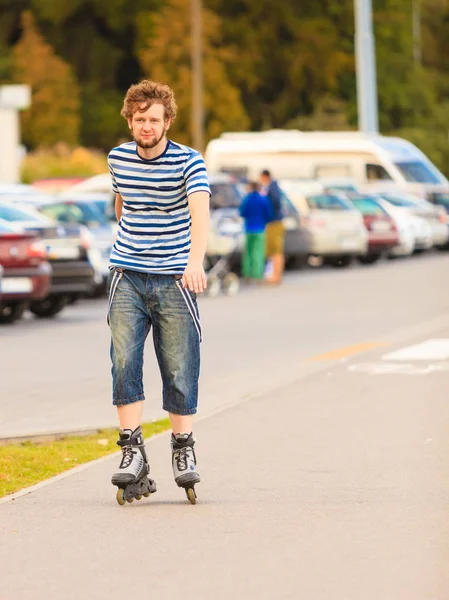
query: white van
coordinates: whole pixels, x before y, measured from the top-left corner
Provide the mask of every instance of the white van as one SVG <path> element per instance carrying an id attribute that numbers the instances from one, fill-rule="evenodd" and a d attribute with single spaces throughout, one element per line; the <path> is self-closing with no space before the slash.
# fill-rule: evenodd
<path id="1" fill-rule="evenodd" d="M 449 189 L 449 181 L 417 147 L 401 138 L 383 136 L 379 134 L 370 135 L 359 132 L 303 132 L 296 130 L 271 130 L 260 132 L 225 133 L 208 143 L 205 156 L 209 172 L 227 172 L 252 179 L 257 178 L 261 170 L 268 168 L 276 179 L 326 179 L 349 178 L 354 180 L 363 190 L 397 188 L 420 195 Z"/>

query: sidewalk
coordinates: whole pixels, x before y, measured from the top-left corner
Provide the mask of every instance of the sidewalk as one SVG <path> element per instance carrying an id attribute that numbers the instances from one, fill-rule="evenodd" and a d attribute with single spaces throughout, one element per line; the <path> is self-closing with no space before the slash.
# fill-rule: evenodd
<path id="1" fill-rule="evenodd" d="M 449 486 L 449 407 L 444 391 L 444 373 L 423 377 L 381 376 L 351 373 L 341 364 L 218 413 L 196 423 L 198 461 L 203 481 L 197 486 L 198 504 L 192 507 L 172 480 L 168 433 L 149 440 L 147 447 L 158 492 L 150 498 L 120 508 L 115 500 L 115 489 L 108 483 L 119 458 L 115 456 L 16 500 L 0 504 L 0 600 L 70 600 L 150 597 L 160 600 L 183 596 L 197 600 L 395 600 L 446 600 L 449 587 L 447 502 Z"/>

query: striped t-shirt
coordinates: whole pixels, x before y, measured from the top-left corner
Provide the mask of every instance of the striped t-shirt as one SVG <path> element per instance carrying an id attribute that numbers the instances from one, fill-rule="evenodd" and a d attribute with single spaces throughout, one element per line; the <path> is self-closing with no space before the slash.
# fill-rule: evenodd
<path id="1" fill-rule="evenodd" d="M 123 200 L 122 216 L 118 225 L 117 239 L 111 251 L 110 265 L 148 273 L 171 274 L 182 274 L 187 264 L 190 246 L 190 231 L 191 221 L 187 198 L 191 194 L 198 191 L 210 192 L 205 164 L 201 154 L 190 148 L 168 140 L 165 151 L 156 158 L 147 160 L 139 156 L 135 142 L 128 142 L 113 149 L 108 156 L 108 163 L 112 179 L 113 192 L 120 194 Z"/>

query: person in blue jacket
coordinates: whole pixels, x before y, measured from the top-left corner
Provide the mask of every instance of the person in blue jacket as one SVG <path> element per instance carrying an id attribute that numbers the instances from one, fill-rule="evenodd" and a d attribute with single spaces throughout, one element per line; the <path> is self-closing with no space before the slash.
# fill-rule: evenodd
<path id="1" fill-rule="evenodd" d="M 240 214 L 244 220 L 245 226 L 245 247 L 242 262 L 242 271 L 243 277 L 247 280 L 256 280 L 260 281 L 264 279 L 265 259 L 265 229 L 268 222 L 273 218 L 271 205 L 267 197 L 260 195 L 259 190 L 259 185 L 253 181 L 249 185 L 249 194 L 244 198 L 240 208 Z"/>

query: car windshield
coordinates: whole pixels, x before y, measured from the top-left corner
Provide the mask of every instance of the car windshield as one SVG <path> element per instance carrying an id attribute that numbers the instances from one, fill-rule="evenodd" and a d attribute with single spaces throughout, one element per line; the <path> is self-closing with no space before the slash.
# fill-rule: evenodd
<path id="1" fill-rule="evenodd" d="M 20 227 L 15 226 L 5 220 L 0 219 L 0 234 L 4 234 L 15 233 L 21 231 Z"/>
<path id="2" fill-rule="evenodd" d="M 281 191 L 281 198 L 282 212 L 284 217 L 297 217 L 299 213 L 299 212 L 293 204 L 285 193 L 285 192 Z"/>
<path id="3" fill-rule="evenodd" d="M 416 183 L 424 183 L 435 184 L 442 183 L 438 175 L 432 171 L 430 167 L 423 162 L 417 161 L 412 162 L 405 162 L 395 163 L 395 165 L 401 172 L 407 182 Z"/>
<path id="4" fill-rule="evenodd" d="M 392 195 L 388 194 L 388 195 L 383 196 L 388 202 L 397 207 L 416 208 L 418 204 L 419 203 L 415 201 L 407 198 L 408 197 L 396 196 Z"/>
<path id="5" fill-rule="evenodd" d="M 327 191 L 332 192 L 332 191 L 353 192 L 357 192 L 357 189 L 355 185 L 351 183 L 335 182 L 331 183 L 323 182 L 325 187 Z"/>
<path id="6" fill-rule="evenodd" d="M 444 206 L 445 208 L 449 208 L 449 195 L 441 193 L 437 193 L 435 194 L 434 195 L 434 203 L 440 205 Z"/>
<path id="7" fill-rule="evenodd" d="M 0 204 L 0 218 L 10 222 L 21 221 L 34 221 L 39 223 L 43 223 L 43 218 L 37 213 L 33 211 L 15 207 L 3 204 Z"/>
<path id="8" fill-rule="evenodd" d="M 385 214 L 382 208 L 374 199 L 367 197 L 361 197 L 357 198 L 351 198 L 354 205 L 363 215 L 372 216 L 378 215 L 382 216 Z"/>
<path id="9" fill-rule="evenodd" d="M 312 209 L 326 210 L 343 211 L 348 210 L 352 210 L 353 208 L 349 202 L 340 196 L 330 195 L 316 195 L 307 197 L 307 202 L 308 206 Z"/>
<path id="10" fill-rule="evenodd" d="M 40 209 L 41 213 L 62 223 L 74 223 L 92 226 L 99 226 L 107 224 L 107 220 L 96 206 L 87 202 L 81 202 L 77 203 L 73 202 L 65 202 L 48 205 L 43 205 Z"/>
<path id="11" fill-rule="evenodd" d="M 233 207 L 238 208 L 242 201 L 242 197 L 236 185 L 229 183 L 210 183 L 211 193 L 210 205 L 212 209 Z"/>

